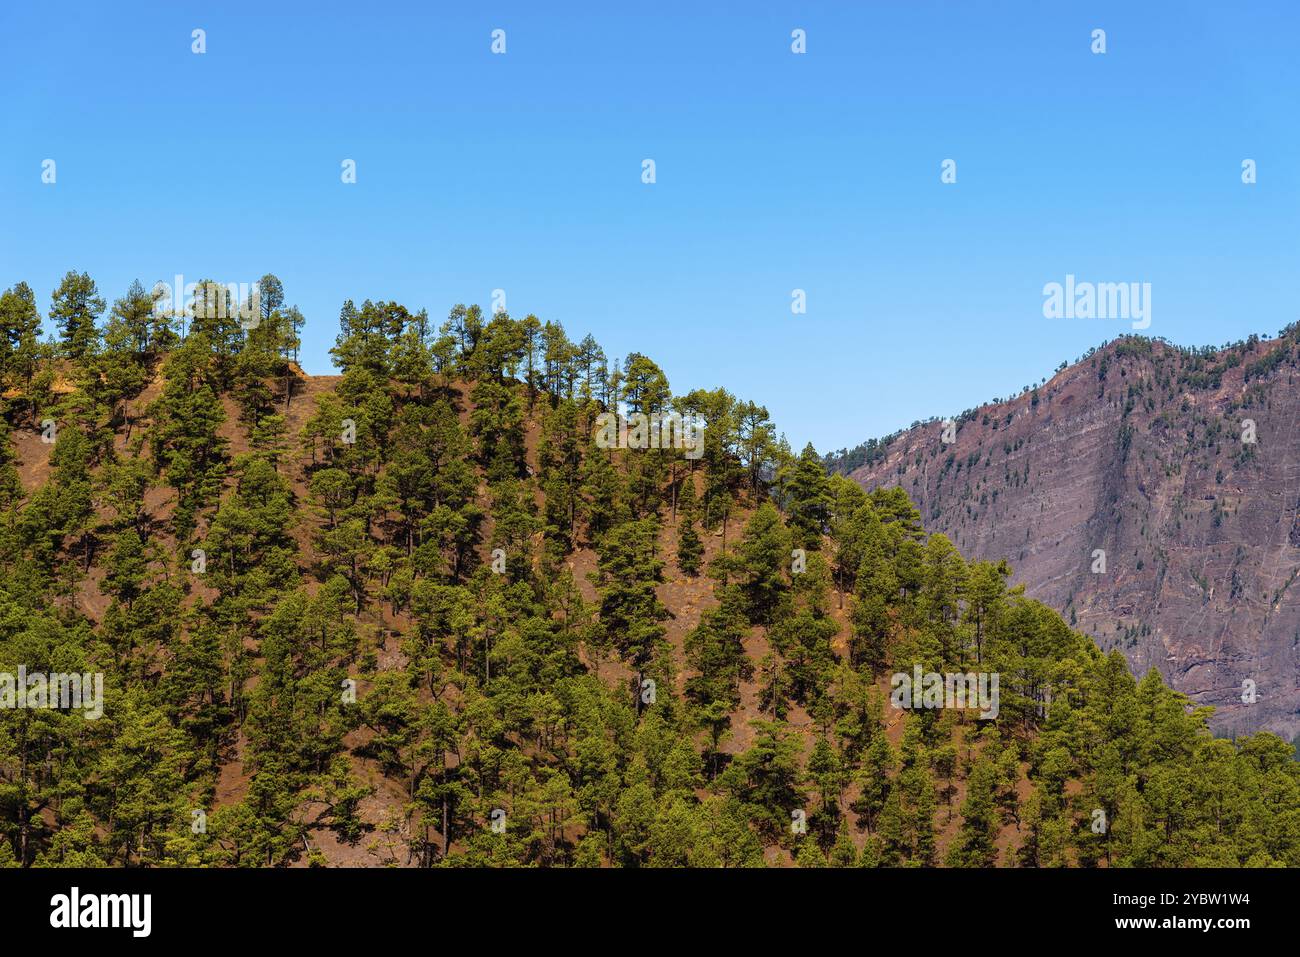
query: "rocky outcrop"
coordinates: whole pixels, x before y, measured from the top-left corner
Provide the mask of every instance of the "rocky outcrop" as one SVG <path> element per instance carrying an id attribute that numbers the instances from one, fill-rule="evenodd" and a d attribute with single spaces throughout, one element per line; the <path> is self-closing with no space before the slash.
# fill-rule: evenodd
<path id="1" fill-rule="evenodd" d="M 1183 350 L 1157 340 L 1125 338 L 1096 351 L 1032 391 L 962 414 L 944 442 L 944 422 L 922 423 L 873 447 L 850 475 L 867 488 L 898 484 L 915 500 L 930 530 L 946 533 L 968 558 L 1009 559 L 1028 594 L 1053 606 L 1106 649 L 1119 647 L 1139 674 L 1153 667 L 1197 703 L 1216 706 L 1212 726 L 1222 735 L 1266 729 L 1294 740 L 1300 729 L 1300 371 L 1295 331 L 1274 340 L 1255 339 L 1221 350 Z"/>

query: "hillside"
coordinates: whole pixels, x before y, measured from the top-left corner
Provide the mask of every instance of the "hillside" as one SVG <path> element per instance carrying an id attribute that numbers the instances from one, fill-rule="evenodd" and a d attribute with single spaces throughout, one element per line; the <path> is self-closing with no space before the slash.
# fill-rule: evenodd
<path id="1" fill-rule="evenodd" d="M 51 300 L 52 339 L 41 342 L 35 296 L 22 284 L 0 295 L 4 435 L 0 440 L 0 862 L 17 866 L 1079 866 L 1300 865 L 1300 770 L 1287 743 L 1266 732 L 1232 742 L 1211 738 L 1207 715 L 1151 673 L 1136 681 L 1119 652 L 1108 654 L 1011 582 L 1007 564 L 966 559 L 899 490 L 866 491 L 826 469 L 810 445 L 795 455 L 759 405 L 719 389 L 673 394 L 666 374 L 644 354 L 613 361 L 590 336 L 574 343 L 558 324 L 457 306 L 440 326 L 394 302 L 344 303 L 334 353 L 341 375 L 305 377 L 294 361 L 302 320 L 268 275 L 257 323 L 199 313 L 181 325 L 158 315 L 138 283 L 108 311 L 88 275 L 70 273 Z M 17 674 L 103 676 L 102 713 L 3 697 Z M 916 672 L 995 681 L 993 701 L 893 700 L 896 679 Z M 701 431 L 667 431 L 668 415 L 701 416 Z M 625 419 L 611 448 L 600 424 L 617 407 Z M 649 440 L 637 416 L 655 417 Z"/>
<path id="2" fill-rule="evenodd" d="M 955 443 L 942 442 L 943 422 L 926 423 L 859 450 L 843 461 L 864 488 L 900 486 L 917 504 L 929 529 L 945 533 L 971 558 L 1011 561 L 1028 594 L 1055 608 L 1105 649 L 1121 649 L 1137 675 L 1155 667 L 1173 687 L 1216 709 L 1211 725 L 1222 735 L 1269 729 L 1290 740 L 1300 734 L 1300 590 L 1293 587 L 1300 570 L 1300 391 L 1297 386 L 1297 332 L 1292 328 L 1273 340 L 1255 339 L 1218 350 L 1186 350 L 1138 337 L 1118 339 L 1016 398 L 979 407 L 958 417 Z M 1093 571 L 1098 549 L 1105 551 L 1105 571 Z"/>

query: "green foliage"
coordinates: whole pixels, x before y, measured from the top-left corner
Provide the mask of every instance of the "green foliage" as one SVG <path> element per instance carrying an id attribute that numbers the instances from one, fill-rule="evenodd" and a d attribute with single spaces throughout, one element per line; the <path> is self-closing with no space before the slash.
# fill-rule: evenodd
<path id="1" fill-rule="evenodd" d="M 0 862 L 22 866 L 272 866 L 350 862 L 416 866 L 747 867 L 778 860 L 802 866 L 1300 866 L 1300 778 L 1292 746 L 1266 733 L 1229 743 L 1209 736 L 1206 715 L 1151 674 L 1141 679 L 1014 586 L 1006 563 L 967 562 L 943 535 L 928 535 L 902 489 L 866 491 L 826 469 L 810 445 L 795 456 L 760 405 L 715 388 L 674 397 L 663 369 L 639 352 L 614 362 L 589 335 L 575 344 L 559 324 L 456 305 L 439 328 L 395 302 L 344 303 L 333 353 L 342 377 L 306 382 L 294 367 L 303 321 L 274 275 L 262 277 L 257 323 L 205 312 L 177 331 L 136 282 L 109 312 L 86 274 L 68 273 L 51 301 L 58 350 L 42 345 L 35 295 L 21 283 L 0 295 L 0 382 L 6 393 L 0 437 L 0 673 L 101 673 L 104 717 L 91 721 L 72 708 L 0 708 Z M 888 704 L 890 672 L 995 671 L 1001 678 L 997 720 L 967 710 L 900 712 Z M 596 417 L 623 402 L 628 411 L 698 413 L 708 422 L 698 458 L 678 449 L 602 449 L 592 439 Z M 36 442 L 34 428 L 46 416 L 58 425 L 54 445 Z M 664 575 L 665 543 L 680 573 Z"/>

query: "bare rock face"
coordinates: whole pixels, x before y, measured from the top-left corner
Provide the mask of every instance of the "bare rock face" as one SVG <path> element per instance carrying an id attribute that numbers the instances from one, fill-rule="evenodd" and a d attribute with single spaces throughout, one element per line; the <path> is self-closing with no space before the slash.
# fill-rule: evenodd
<path id="1" fill-rule="evenodd" d="M 955 440 L 945 444 L 943 422 L 919 424 L 868 449 L 849 475 L 865 487 L 899 485 L 916 501 L 929 530 L 946 533 L 968 558 L 1008 559 L 1028 594 L 1054 607 L 1105 649 L 1120 648 L 1138 675 L 1156 667 L 1173 687 L 1216 709 L 1211 726 L 1222 735 L 1268 730 L 1293 740 L 1300 729 L 1300 353 L 1295 329 L 1274 340 L 1252 340 L 1221 350 L 1184 350 L 1155 339 L 1125 338 L 1101 348 L 1029 393 L 965 413 L 958 419 Z"/>

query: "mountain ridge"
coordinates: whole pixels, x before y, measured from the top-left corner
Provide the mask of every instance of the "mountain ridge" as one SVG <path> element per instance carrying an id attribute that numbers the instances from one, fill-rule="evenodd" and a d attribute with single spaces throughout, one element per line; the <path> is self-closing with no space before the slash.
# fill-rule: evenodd
<path id="1" fill-rule="evenodd" d="M 1258 866 L 1300 863 L 1300 818 L 1274 812 L 1300 805 L 1300 769 L 1290 744 L 1267 732 L 1232 743 L 1209 736 L 1206 713 L 1151 672 L 1141 677 L 1009 580 L 1006 562 L 967 561 L 898 488 L 865 490 L 779 438 L 765 408 L 719 388 L 674 395 L 664 371 L 639 352 L 610 364 L 592 336 L 573 343 L 559 325 L 456 305 L 434 335 L 427 318 L 394 302 L 344 302 L 334 350 L 342 375 L 304 378 L 293 362 L 301 320 L 267 275 L 260 321 L 244 327 L 226 312 L 196 314 L 180 336 L 136 283 L 100 327 L 103 304 L 89 275 L 69 273 L 51 301 L 59 338 L 40 343 L 34 293 L 22 283 L 0 296 L 4 399 L 0 457 L 0 863 L 22 866 L 960 866 Z M 703 416 L 702 447 L 601 441 L 600 420 L 612 410 Z M 12 675 L 72 673 L 103 679 L 94 709 L 12 694 Z M 959 676 L 1000 696 L 945 699 L 944 681 Z M 925 696 L 896 699 L 895 682 L 921 670 Z"/>
<path id="2" fill-rule="evenodd" d="M 1138 674 L 1152 666 L 1192 699 L 1217 706 L 1212 726 L 1225 735 L 1265 727 L 1293 740 L 1300 731 L 1300 653 L 1300 599 L 1291 587 L 1300 568 L 1300 457 L 1296 330 L 1291 326 L 1274 339 L 1256 337 L 1219 349 L 1184 349 L 1158 339 L 1130 336 L 1109 342 L 1014 398 L 968 410 L 954 419 L 955 442 L 943 443 L 943 421 L 933 420 L 827 459 L 866 488 L 899 485 L 916 501 L 930 529 L 945 532 L 971 557 L 1011 560 L 1028 593 L 1059 610 L 1107 648 L 1120 646 Z M 1105 571 L 1093 571 L 1097 549 L 1106 552 Z"/>

